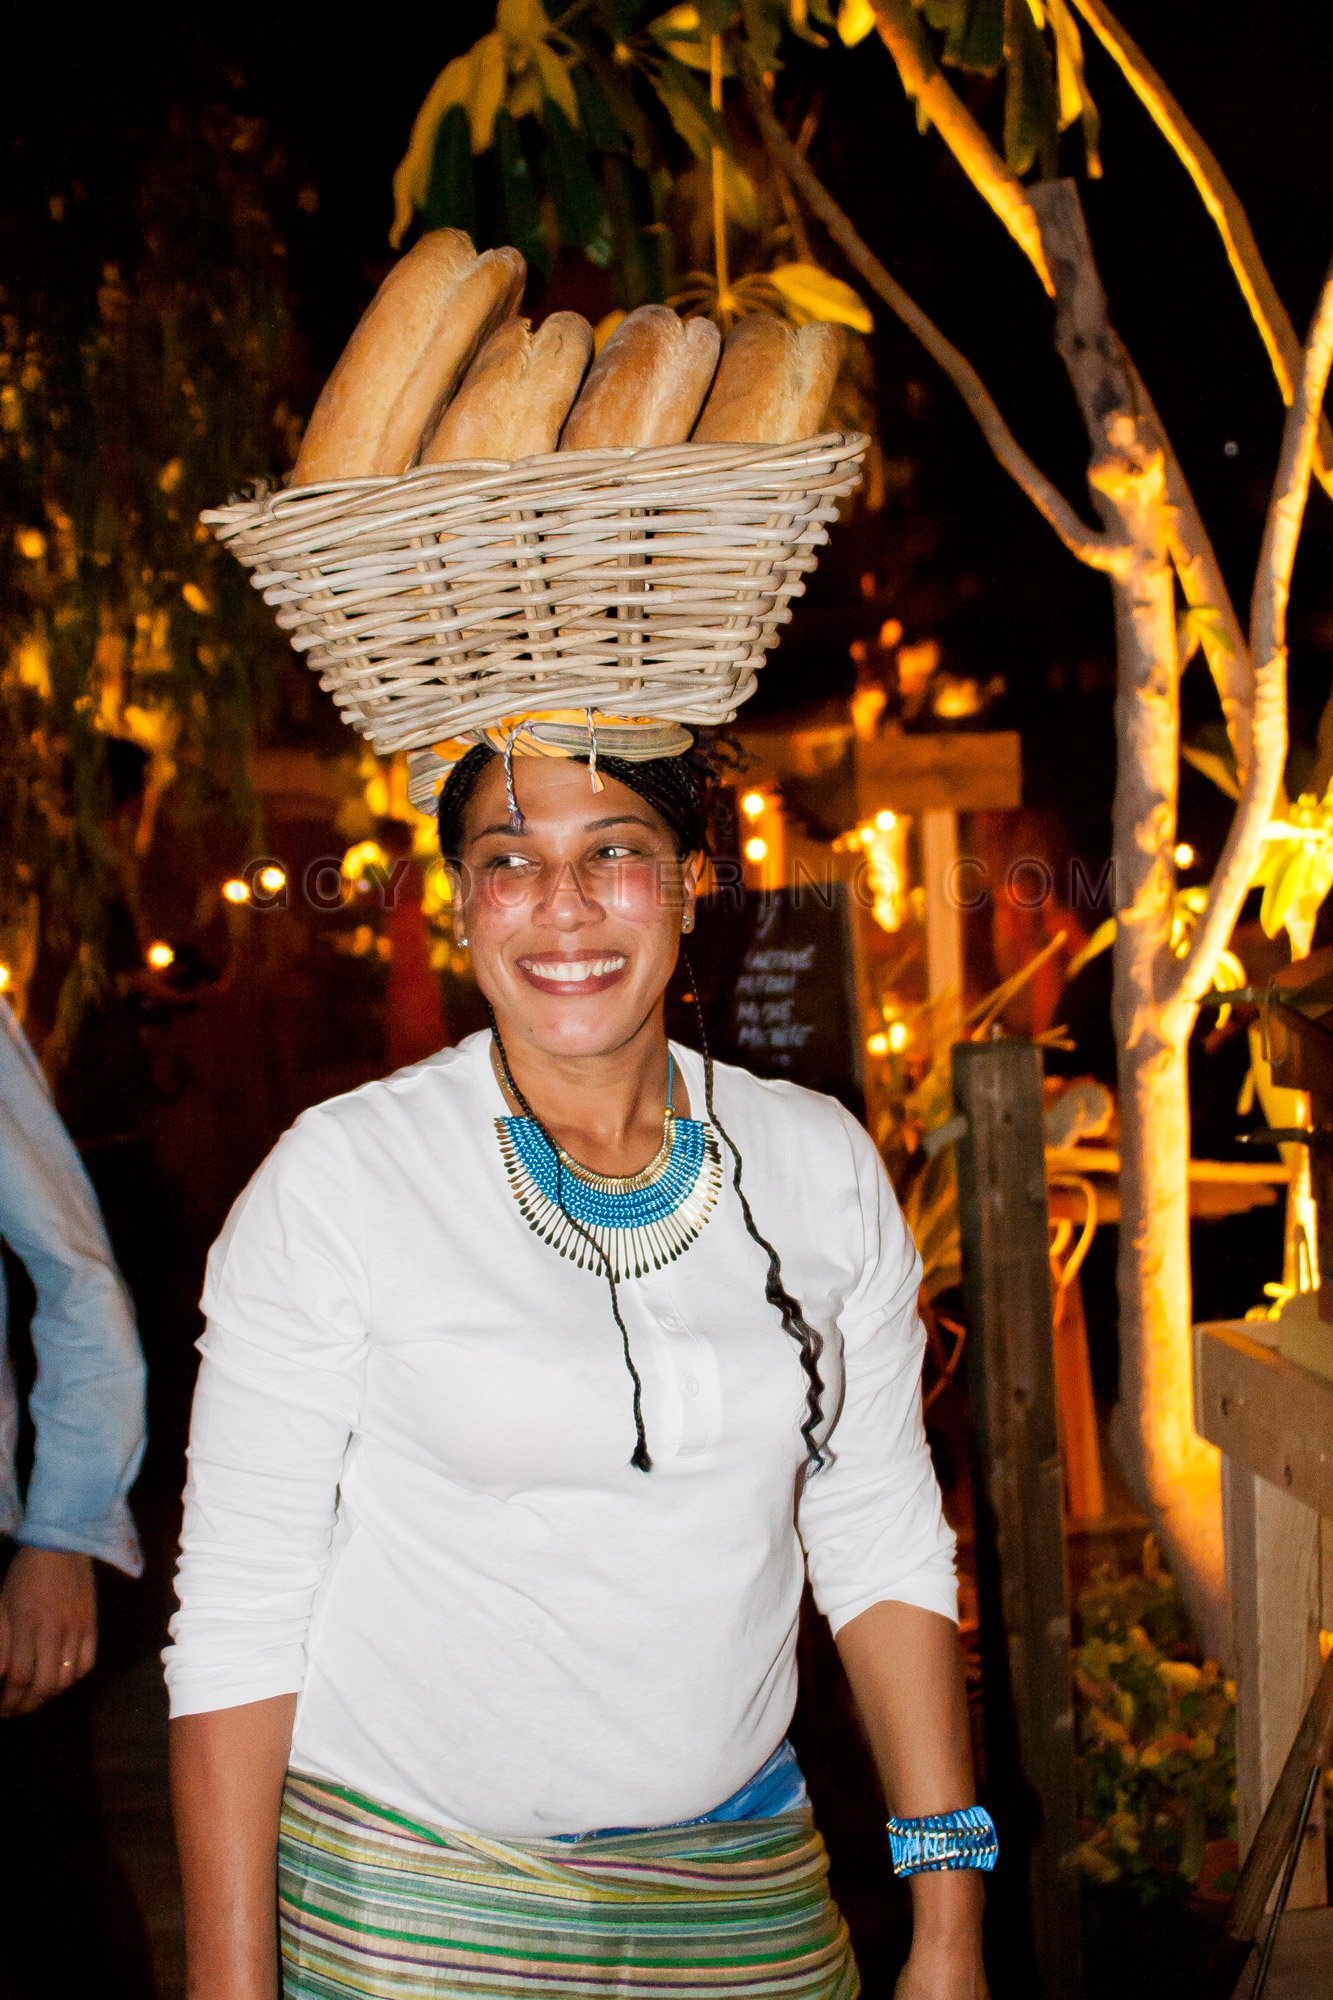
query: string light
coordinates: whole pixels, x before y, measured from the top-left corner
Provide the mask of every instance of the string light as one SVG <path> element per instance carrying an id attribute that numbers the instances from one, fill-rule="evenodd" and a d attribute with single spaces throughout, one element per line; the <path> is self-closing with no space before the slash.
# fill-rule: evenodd
<path id="1" fill-rule="evenodd" d="M 901 1020 L 895 1020 L 890 1025 L 887 1032 L 887 1046 L 894 1053 L 901 1053 L 907 1046 L 910 1039 L 910 1032 L 906 1023 Z"/>
<path id="2" fill-rule="evenodd" d="M 757 791 L 752 790 L 745 793 L 741 800 L 741 810 L 749 820 L 757 820 L 762 816 L 766 808 L 767 801 L 764 795 Z"/>
<path id="3" fill-rule="evenodd" d="M 1177 868 L 1187 870 L 1193 866 L 1197 858 L 1195 849 L 1187 842 L 1179 842 L 1174 849 L 1174 861 Z"/>
<path id="4" fill-rule="evenodd" d="M 231 904 L 239 906 L 249 902 L 251 895 L 250 886 L 242 878 L 231 878 L 222 884 L 221 895 Z"/>
<path id="5" fill-rule="evenodd" d="M 896 815 L 888 809 L 883 809 L 876 813 L 874 820 L 875 828 L 881 831 L 889 831 L 896 825 L 897 821 Z"/>
<path id="6" fill-rule="evenodd" d="M 156 940 L 148 945 L 145 955 L 147 964 L 155 971 L 165 971 L 174 963 L 176 955 L 172 945 L 162 940 Z"/>
<path id="7" fill-rule="evenodd" d="M 887 1034 L 883 1032 L 875 1032 L 868 1037 L 866 1043 L 866 1049 L 869 1054 L 878 1058 L 885 1056 L 889 1051 L 889 1039 Z"/>
<path id="8" fill-rule="evenodd" d="M 756 864 L 763 862 L 767 857 L 769 850 L 767 841 L 760 836 L 756 835 L 746 840 L 744 847 L 744 855 L 747 860 Z"/>
<path id="9" fill-rule="evenodd" d="M 280 865 L 270 864 L 261 869 L 258 876 L 259 887 L 267 894 L 277 894 L 286 886 L 288 877 L 285 870 Z"/>
<path id="10" fill-rule="evenodd" d="M 0 993 L 5 993 L 9 991 L 12 985 L 12 970 L 7 964 L 0 963 Z"/>

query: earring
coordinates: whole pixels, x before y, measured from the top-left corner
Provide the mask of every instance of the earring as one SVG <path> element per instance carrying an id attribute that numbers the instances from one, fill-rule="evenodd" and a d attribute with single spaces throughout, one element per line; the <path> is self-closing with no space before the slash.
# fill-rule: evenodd
<path id="1" fill-rule="evenodd" d="M 694 926 L 694 912 L 691 910 L 684 913 L 681 928 L 683 933 L 688 933 L 692 931 Z"/>
<path id="2" fill-rule="evenodd" d="M 466 949 L 468 945 L 468 940 L 466 934 L 458 933 L 456 940 L 457 946 L 461 949 Z"/>

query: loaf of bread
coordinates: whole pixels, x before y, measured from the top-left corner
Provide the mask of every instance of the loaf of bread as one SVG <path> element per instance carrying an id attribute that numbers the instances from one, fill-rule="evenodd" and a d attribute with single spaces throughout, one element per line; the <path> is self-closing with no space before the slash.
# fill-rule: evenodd
<path id="1" fill-rule="evenodd" d="M 816 322 L 797 330 L 772 314 L 758 313 L 741 319 L 729 334 L 713 384 L 693 434 L 696 442 L 723 443 L 785 444 L 818 434 L 832 394 L 841 356 L 841 338 L 835 326 Z"/>
<path id="2" fill-rule="evenodd" d="M 509 461 L 554 451 L 593 352 L 593 333 L 587 319 L 573 311 L 552 314 L 534 332 L 526 319 L 511 319 L 497 329 L 482 348 L 420 455 L 422 464 L 477 459 Z"/>
<path id="3" fill-rule="evenodd" d="M 527 269 L 519 251 L 506 247 L 477 256 L 469 238 L 462 231 L 442 230 L 426 234 L 393 268 L 380 287 L 329 378 L 313 412 L 291 479 L 297 485 L 333 479 L 402 473 L 413 463 L 423 440 L 433 432 L 441 411 L 485 339 L 517 310 Z"/>
<path id="4" fill-rule="evenodd" d="M 720 350 L 720 336 L 713 322 L 699 318 L 682 321 L 674 311 L 662 305 L 649 305 L 631 312 L 611 336 L 594 363 L 561 435 L 560 450 L 666 445 L 687 441 L 712 379 Z"/>

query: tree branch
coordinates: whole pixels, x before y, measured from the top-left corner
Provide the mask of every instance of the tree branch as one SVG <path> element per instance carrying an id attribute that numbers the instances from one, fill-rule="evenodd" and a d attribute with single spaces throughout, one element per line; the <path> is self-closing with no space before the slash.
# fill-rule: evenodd
<path id="1" fill-rule="evenodd" d="M 789 138 L 774 113 L 763 86 L 747 65 L 743 71 L 744 83 L 757 126 L 769 152 L 851 264 L 949 377 L 979 426 L 995 458 L 1026 495 L 1071 553 L 1086 566 L 1105 571 L 1116 568 L 1120 552 L 1113 542 L 1089 526 L 1019 444 L 975 369 L 898 283 L 857 232 L 853 224 Z"/>
<path id="2" fill-rule="evenodd" d="M 1173 998 L 1195 1003 L 1211 984 L 1218 954 L 1226 946 L 1252 879 L 1264 833 L 1282 777 L 1287 745 L 1287 660 L 1286 627 L 1291 577 L 1307 504 L 1322 405 L 1333 364 L 1333 264 L 1324 280 L 1283 433 L 1282 446 L 1258 564 L 1251 609 L 1250 653 L 1254 664 L 1253 757 L 1250 770 Z"/>
<path id="3" fill-rule="evenodd" d="M 1149 392 L 1132 361 L 1127 358 L 1140 406 L 1155 426 L 1163 445 L 1166 483 L 1168 549 L 1184 600 L 1191 609 L 1217 614 L 1200 632 L 1200 642 L 1217 691 L 1241 784 L 1250 767 L 1254 676 L 1248 643 L 1192 490 L 1168 440 Z"/>
<path id="4" fill-rule="evenodd" d="M 1215 155 L 1185 114 L 1172 92 L 1102 0 L 1071 0 L 1090 27 L 1188 173 L 1221 238 L 1232 271 L 1266 349 L 1285 404 L 1291 406 L 1302 363 L 1302 349 L 1288 313 L 1269 276 L 1243 206 Z M 1317 469 L 1321 484 L 1333 495 L 1333 428 L 1324 420 L 1318 432 Z"/>
<path id="5" fill-rule="evenodd" d="M 911 0 L 872 0 L 877 31 L 893 60 L 908 95 L 932 123 L 969 178 L 1031 262 L 1048 294 L 1053 295 L 1054 288 L 1035 218 L 1023 183 L 1010 169 L 943 74 L 926 41 Z"/>

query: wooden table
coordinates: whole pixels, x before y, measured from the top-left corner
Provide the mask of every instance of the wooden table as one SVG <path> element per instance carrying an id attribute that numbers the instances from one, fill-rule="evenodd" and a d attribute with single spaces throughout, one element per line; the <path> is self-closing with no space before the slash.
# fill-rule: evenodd
<path id="1" fill-rule="evenodd" d="M 1195 1328 L 1195 1428 L 1223 1452 L 1223 1499 L 1228 1579 L 1233 1598 L 1237 1700 L 1238 1821 L 1242 1853 L 1247 1848 L 1291 1745 L 1320 1666 L 1320 1627 L 1333 1626 L 1333 1383 L 1279 1355 L 1271 1321 L 1205 1323 Z M 1317 1907 L 1328 1902 L 1321 1822 L 1307 1841 L 1291 1899 L 1293 1908 Z"/>

